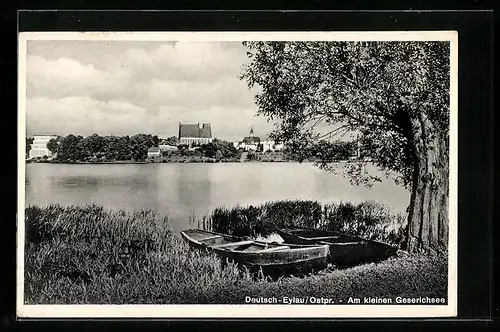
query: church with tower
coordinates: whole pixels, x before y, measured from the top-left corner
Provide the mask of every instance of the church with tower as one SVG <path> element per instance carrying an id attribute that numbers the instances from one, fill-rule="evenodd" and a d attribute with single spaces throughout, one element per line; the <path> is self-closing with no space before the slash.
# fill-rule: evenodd
<path id="1" fill-rule="evenodd" d="M 250 129 L 249 136 L 244 137 L 242 141 L 236 142 L 233 143 L 233 146 L 238 149 L 241 149 L 245 151 L 257 151 L 261 142 L 260 137 L 255 136 L 254 133 L 252 126 Z"/>
<path id="2" fill-rule="evenodd" d="M 253 151 L 268 152 L 283 151 L 283 144 L 277 144 L 273 141 L 264 141 L 259 137 L 254 135 L 254 131 L 253 128 L 250 128 L 249 136 L 244 137 L 241 141 L 233 143 L 233 146 L 238 149 L 245 151 Z"/>
<path id="3" fill-rule="evenodd" d="M 260 143 L 261 142 L 260 137 L 254 136 L 254 132 L 252 126 L 250 129 L 249 136 L 243 138 L 242 142 L 246 144 L 247 145 L 253 145 L 258 146 Z"/>

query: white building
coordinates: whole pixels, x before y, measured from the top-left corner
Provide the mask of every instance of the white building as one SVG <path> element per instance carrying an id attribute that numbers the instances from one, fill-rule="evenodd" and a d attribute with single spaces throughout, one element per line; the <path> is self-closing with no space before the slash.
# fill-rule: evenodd
<path id="1" fill-rule="evenodd" d="M 257 151 L 258 149 L 258 145 L 256 144 L 244 144 L 244 150 L 247 151 Z"/>
<path id="2" fill-rule="evenodd" d="M 270 141 L 262 141 L 261 143 L 262 147 L 262 151 L 265 152 L 269 151 L 273 152 L 277 151 L 281 151 L 284 149 L 284 145 L 281 143 L 277 143 L 274 141 L 268 140 Z"/>
<path id="3" fill-rule="evenodd" d="M 165 144 L 161 144 L 157 147 L 159 147 L 160 151 L 176 151 L 178 150 L 177 146 L 169 145 Z"/>
<path id="4" fill-rule="evenodd" d="M 147 157 L 150 158 L 160 157 L 161 156 L 161 152 L 159 148 L 157 147 L 150 147 L 147 152 Z"/>
<path id="5" fill-rule="evenodd" d="M 29 158 L 42 157 L 44 156 L 51 157 L 53 156 L 52 152 L 47 148 L 47 143 L 52 139 L 57 139 L 58 136 L 54 135 L 36 135 L 35 134 L 33 143 L 31 144 L 31 148 L 29 152 Z"/>
<path id="6" fill-rule="evenodd" d="M 274 151 L 283 151 L 284 149 L 284 144 L 282 143 L 275 143 L 274 146 Z"/>

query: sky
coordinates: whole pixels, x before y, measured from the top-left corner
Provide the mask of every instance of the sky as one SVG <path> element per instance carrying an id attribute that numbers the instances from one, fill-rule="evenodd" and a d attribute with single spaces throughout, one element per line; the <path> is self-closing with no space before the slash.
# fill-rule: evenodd
<path id="1" fill-rule="evenodd" d="M 86 136 L 96 133 L 100 135 L 133 135 L 139 133 L 147 133 L 164 137 L 177 136 L 179 122 L 186 123 L 211 122 L 213 137 L 233 141 L 240 140 L 249 133 L 250 127 L 254 129 L 255 135 L 264 138 L 272 131 L 272 125 L 264 116 L 257 116 L 257 107 L 254 102 L 255 90 L 249 90 L 245 82 L 238 79 L 243 64 L 247 61 L 246 50 L 239 42 L 192 42 L 84 41 L 31 41 L 27 43 L 26 113 L 27 135 L 46 134 L 68 135 L 75 134 Z"/>

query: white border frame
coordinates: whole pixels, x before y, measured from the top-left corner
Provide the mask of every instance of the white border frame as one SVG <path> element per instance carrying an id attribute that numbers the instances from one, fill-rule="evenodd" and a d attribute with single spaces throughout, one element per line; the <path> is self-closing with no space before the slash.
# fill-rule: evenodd
<path id="1" fill-rule="evenodd" d="M 18 170 L 17 257 L 17 316 L 24 318 L 254 318 L 412 318 L 421 317 L 432 318 L 457 316 L 457 230 L 458 133 L 458 33 L 454 31 L 382 31 L 380 32 L 20 32 L 18 41 L 18 150 Z M 28 40 L 59 40 L 154 41 L 229 41 L 300 40 L 333 41 L 337 40 L 356 41 L 450 41 L 450 141 L 449 216 L 448 305 L 272 305 L 110 305 L 24 305 L 24 256 L 25 168 L 26 104 L 26 54 Z"/>

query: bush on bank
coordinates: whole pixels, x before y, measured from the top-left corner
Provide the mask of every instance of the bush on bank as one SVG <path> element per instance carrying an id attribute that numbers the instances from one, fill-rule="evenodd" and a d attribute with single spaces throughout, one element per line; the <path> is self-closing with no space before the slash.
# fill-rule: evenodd
<path id="1" fill-rule="evenodd" d="M 210 223 L 213 230 L 217 232 L 226 233 L 242 236 L 252 236 L 261 235 L 266 236 L 273 233 L 276 228 L 292 228 L 297 227 L 314 228 L 345 233 L 385 242 L 394 245 L 399 246 L 404 242 L 406 221 L 403 215 L 394 213 L 386 206 L 370 201 L 363 202 L 359 204 L 345 203 L 322 204 L 316 201 L 285 200 L 265 203 L 258 206 L 238 206 L 231 208 L 220 207 L 215 209 L 210 218 Z"/>

